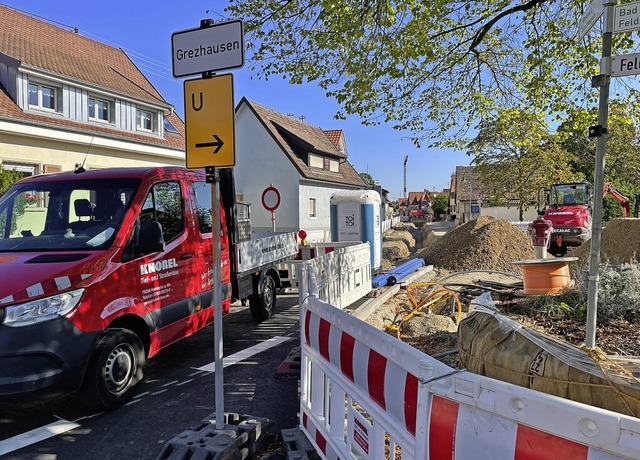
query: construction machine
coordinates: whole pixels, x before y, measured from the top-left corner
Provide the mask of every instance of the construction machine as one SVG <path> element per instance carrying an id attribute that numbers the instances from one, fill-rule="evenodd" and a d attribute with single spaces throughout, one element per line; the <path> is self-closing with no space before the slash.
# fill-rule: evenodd
<path id="1" fill-rule="evenodd" d="M 591 238 L 593 188 L 590 183 L 583 182 L 554 184 L 548 189 L 541 189 L 542 194 L 539 198 L 539 203 L 543 204 L 542 208 L 538 210 L 538 214 L 552 222 L 553 228 L 549 243 L 549 253 L 559 256 L 564 256 L 569 248 L 579 246 Z M 603 188 L 603 198 L 609 195 L 613 197 L 621 204 L 624 217 L 630 217 L 630 200 L 616 189 L 613 183 L 607 181 Z"/>

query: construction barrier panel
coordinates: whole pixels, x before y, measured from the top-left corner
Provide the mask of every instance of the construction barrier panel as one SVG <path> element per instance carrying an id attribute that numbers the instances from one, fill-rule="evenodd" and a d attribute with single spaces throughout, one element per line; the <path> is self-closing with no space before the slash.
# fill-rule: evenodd
<path id="1" fill-rule="evenodd" d="M 482 460 L 524 459 L 529 460 L 607 460 L 640 458 L 640 419 L 561 398 L 450 367 L 318 298 L 317 278 L 311 262 L 304 262 L 298 268 L 301 327 L 301 380 L 300 427 L 322 458 L 334 460 L 341 459 Z"/>
<path id="2" fill-rule="evenodd" d="M 371 279 L 370 250 L 369 243 L 337 242 L 329 243 L 314 243 L 309 246 L 300 247 L 297 258 L 278 265 L 281 275 L 281 282 L 288 282 L 293 289 L 298 289 L 297 268 L 302 262 L 308 262 L 316 275 L 319 298 L 339 308 L 343 309 L 366 295 L 372 290 Z"/>

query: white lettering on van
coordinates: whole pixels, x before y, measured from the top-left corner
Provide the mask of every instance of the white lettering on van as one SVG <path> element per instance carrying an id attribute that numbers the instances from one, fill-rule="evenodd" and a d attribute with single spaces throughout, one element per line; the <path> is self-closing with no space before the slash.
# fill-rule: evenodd
<path id="1" fill-rule="evenodd" d="M 176 258 L 172 258 L 170 259 L 165 259 L 158 261 L 154 263 L 147 263 L 140 266 L 141 275 L 146 275 L 158 272 L 172 268 L 177 267 Z"/>

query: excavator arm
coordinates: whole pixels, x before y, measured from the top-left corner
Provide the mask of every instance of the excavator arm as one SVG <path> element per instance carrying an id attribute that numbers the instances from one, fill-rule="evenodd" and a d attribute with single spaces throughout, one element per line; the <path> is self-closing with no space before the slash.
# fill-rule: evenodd
<path id="1" fill-rule="evenodd" d="M 630 199 L 620 193 L 615 187 L 613 183 L 608 182 L 604 184 L 603 193 L 603 198 L 609 195 L 613 196 L 620 204 L 623 210 L 623 217 L 630 217 Z"/>

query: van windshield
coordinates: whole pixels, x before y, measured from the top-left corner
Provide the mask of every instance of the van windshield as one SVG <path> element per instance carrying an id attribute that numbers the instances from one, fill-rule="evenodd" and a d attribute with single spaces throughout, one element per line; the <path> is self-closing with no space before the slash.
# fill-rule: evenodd
<path id="1" fill-rule="evenodd" d="M 140 183 L 138 179 L 111 179 L 105 180 L 39 181 L 16 183 L 0 199 L 0 252 L 105 250 L 110 246 L 134 195 Z"/>

